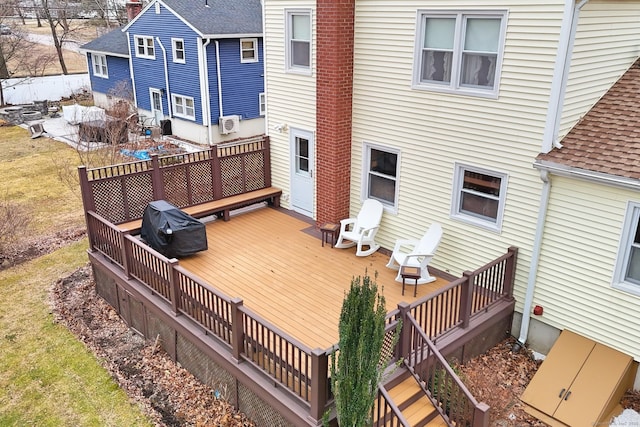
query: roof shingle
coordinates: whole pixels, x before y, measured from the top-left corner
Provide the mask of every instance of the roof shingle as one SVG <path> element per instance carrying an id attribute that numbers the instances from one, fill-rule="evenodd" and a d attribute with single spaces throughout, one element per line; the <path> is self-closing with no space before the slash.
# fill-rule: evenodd
<path id="1" fill-rule="evenodd" d="M 635 179 L 640 179 L 640 59 L 632 65 L 610 89 L 574 127 L 562 140 L 562 148 L 555 148 L 548 153 L 537 155 L 537 163 L 553 163 L 584 170 Z"/>

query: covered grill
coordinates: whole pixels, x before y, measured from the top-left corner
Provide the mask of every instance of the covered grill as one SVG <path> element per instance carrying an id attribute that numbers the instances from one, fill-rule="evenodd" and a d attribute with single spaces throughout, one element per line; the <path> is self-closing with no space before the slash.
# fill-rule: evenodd
<path id="1" fill-rule="evenodd" d="M 141 236 L 151 247 L 169 258 L 177 258 L 191 255 L 197 252 L 207 250 L 206 228 L 204 224 L 163 199 L 149 203 L 144 212 L 141 229 Z"/>

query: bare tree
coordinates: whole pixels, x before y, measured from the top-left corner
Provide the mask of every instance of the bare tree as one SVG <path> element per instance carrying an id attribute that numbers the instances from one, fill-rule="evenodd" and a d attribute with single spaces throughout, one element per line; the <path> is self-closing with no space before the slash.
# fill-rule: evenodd
<path id="1" fill-rule="evenodd" d="M 33 60 L 33 57 L 24 54 L 28 49 L 28 41 L 25 34 L 13 25 L 12 25 L 4 18 L 11 15 L 14 11 L 12 3 L 2 3 L 0 6 L 0 24 L 9 27 L 10 33 L 6 34 L 0 35 L 0 83 L 12 77 L 15 70 L 10 64 L 16 64 L 16 68 L 21 64 Z M 5 105 L 4 94 L 2 84 L 0 84 L 0 105 Z"/>

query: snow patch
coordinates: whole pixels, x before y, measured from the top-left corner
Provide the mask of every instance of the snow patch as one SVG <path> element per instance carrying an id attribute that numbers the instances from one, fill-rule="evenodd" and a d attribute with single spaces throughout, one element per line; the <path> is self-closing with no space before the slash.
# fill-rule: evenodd
<path id="1" fill-rule="evenodd" d="M 614 418 L 610 425 L 612 427 L 640 427 L 640 413 L 630 409 L 625 409 L 619 416 Z"/>

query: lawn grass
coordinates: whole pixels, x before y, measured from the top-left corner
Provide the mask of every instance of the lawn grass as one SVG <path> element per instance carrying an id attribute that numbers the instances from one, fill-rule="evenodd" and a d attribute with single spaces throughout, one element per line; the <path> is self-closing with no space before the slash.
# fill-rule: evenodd
<path id="1" fill-rule="evenodd" d="M 50 254 L 0 272 L 0 389 L 0 426 L 150 426 L 150 422 L 117 385 L 91 352 L 64 327 L 54 323 L 48 302 L 49 288 L 57 279 L 69 274 L 87 262 L 87 240 L 83 239 Z M 29 237 L 52 235 L 58 230 L 81 225 L 83 221 L 80 199 L 74 192 L 59 181 L 53 159 L 77 156 L 75 151 L 64 144 L 45 138 L 31 140 L 26 130 L 16 127 L 0 127 L 0 168 L 3 178 L 0 182 L 1 193 L 11 201 L 29 206 L 33 216 Z"/>
<path id="2" fill-rule="evenodd" d="M 67 174 L 75 174 L 75 168 L 79 163 L 79 157 L 76 151 L 64 143 L 45 138 L 31 139 L 27 130 L 17 126 L 0 128 L 0 168 L 2 175 L 0 182 L 0 199 L 7 199 L 21 205 L 31 213 L 30 234 L 45 234 L 72 227 L 84 226 L 84 220 L 79 188 L 63 184 L 58 178 L 58 168 L 65 166 Z"/>

